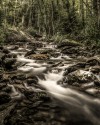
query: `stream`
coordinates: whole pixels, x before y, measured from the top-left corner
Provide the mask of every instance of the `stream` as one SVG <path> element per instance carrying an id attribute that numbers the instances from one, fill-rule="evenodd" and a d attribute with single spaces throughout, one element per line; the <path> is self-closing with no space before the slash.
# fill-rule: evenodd
<path id="1" fill-rule="evenodd" d="M 75 86 L 70 84 L 68 80 L 69 77 L 67 77 L 66 73 L 70 67 L 72 67 L 78 63 L 79 63 L 81 59 L 79 58 L 77 59 L 68 55 L 62 53 L 60 49 L 53 43 L 49 43 L 43 42 L 43 46 L 39 47 L 35 50 L 35 54 L 39 55 L 39 59 L 38 60 L 36 57 L 32 58 L 32 56 L 25 56 L 26 54 L 27 53 L 31 51 L 31 46 L 27 44 L 16 49 L 12 49 L 13 47 L 12 45 L 8 45 L 6 49 L 9 49 L 10 53 L 16 55 L 17 70 L 17 74 L 24 74 L 26 79 L 21 78 L 23 83 L 19 84 L 14 84 L 10 83 L 9 82 L 8 87 L 12 88 L 12 93 L 11 91 L 10 95 L 13 100 L 16 100 L 23 105 L 25 105 L 27 103 L 32 106 L 33 101 L 29 104 L 26 100 L 25 103 L 21 102 L 23 99 L 25 101 L 23 92 L 28 91 L 28 92 L 25 93 L 30 101 L 32 97 L 33 99 L 34 93 L 40 93 L 47 94 L 48 98 L 50 98 L 51 102 L 47 101 L 46 103 L 50 103 L 50 105 L 52 101 L 54 104 L 53 109 L 47 109 L 43 108 L 47 111 L 43 111 L 46 112 L 39 115 L 37 111 L 37 113 L 34 117 L 38 116 L 40 119 L 37 118 L 37 123 L 31 115 L 27 112 L 30 117 L 29 118 L 25 123 L 23 122 L 17 122 L 19 120 L 15 120 L 18 117 L 20 119 L 23 119 L 24 115 L 20 114 L 20 104 L 17 104 L 14 108 L 18 107 L 19 110 L 15 111 L 17 112 L 12 112 L 13 116 L 7 116 L 4 125 L 8 125 L 8 124 L 13 125 L 63 125 L 100 125 L 100 100 L 98 96 L 95 96 L 95 94 L 100 92 L 100 90 L 95 87 L 94 82 L 92 78 L 94 78 L 100 81 L 100 75 L 92 72 L 90 67 L 85 70 L 84 68 L 81 68 L 77 70 L 76 74 L 80 77 L 81 81 L 86 81 L 86 82 L 82 83 L 83 84 L 77 85 L 75 81 Z M 54 52 L 52 53 L 50 57 L 46 58 L 44 57 L 49 55 L 47 54 L 40 54 L 41 50 L 43 52 L 49 49 L 50 49 Z M 32 83 L 34 84 L 30 85 L 26 81 L 26 80 L 31 79 L 32 80 L 35 76 L 37 83 Z M 35 108 L 32 112 L 32 108 L 31 106 L 29 111 L 32 114 L 36 113 L 35 112 Z M 24 106 L 22 113 L 27 110 Z M 12 121 L 14 120 L 16 121 L 16 124 Z M 38 109 L 39 112 L 42 109 Z M 43 55 L 43 59 L 40 59 L 42 57 Z M 29 91 L 29 97 L 28 97 L 28 93 Z M 51 120 L 53 122 L 50 122 L 50 118 Z M 15 115 L 16 118 L 15 119 L 14 116 Z M 87 80 L 88 78 L 88 84 Z M 73 79 L 72 82 L 74 82 Z M 54 113 L 51 112 L 54 111 Z M 83 56 L 82 59 L 83 61 Z"/>

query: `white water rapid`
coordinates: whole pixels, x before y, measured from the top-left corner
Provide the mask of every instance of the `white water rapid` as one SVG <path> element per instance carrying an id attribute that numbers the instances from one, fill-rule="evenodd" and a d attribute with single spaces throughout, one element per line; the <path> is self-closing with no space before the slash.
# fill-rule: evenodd
<path id="1" fill-rule="evenodd" d="M 66 66 L 67 68 L 73 64 L 69 63 L 71 64 L 66 64 L 62 66 L 57 66 L 56 69 L 58 72 L 53 72 L 54 68 L 53 70 L 52 65 L 48 64 L 48 62 L 42 62 L 42 63 L 38 61 L 26 58 L 24 55 L 20 56 L 18 54 L 17 60 L 17 61 L 21 63 L 25 63 L 25 65 L 21 67 L 18 68 L 18 71 L 21 72 L 22 72 L 28 76 L 26 77 L 33 76 L 38 76 L 38 84 L 43 87 L 48 94 L 55 99 L 58 104 L 62 104 L 69 113 L 84 114 L 82 115 L 87 116 L 88 120 L 92 122 L 95 125 L 100 125 L 100 100 L 80 91 L 69 88 L 65 88 L 59 85 L 58 82 L 63 79 L 64 76 L 63 75 L 65 71 Z M 61 56 L 61 55 L 57 57 L 51 57 L 50 61 L 51 60 L 55 61 L 59 61 L 59 60 L 63 62 L 65 58 L 66 59 L 71 60 L 71 58 L 67 56 Z M 89 71 L 80 70 L 79 73 L 81 75 L 86 75 L 90 76 L 93 74 Z M 53 49 L 55 49 L 55 45 L 52 45 L 50 44 L 41 49 L 51 48 L 54 47 Z M 27 89 L 34 89 L 32 90 L 36 89 L 34 88 L 29 87 L 25 82 L 24 85 Z M 41 79 L 40 80 L 39 75 L 43 74 L 45 78 L 46 79 Z M 13 89 L 14 93 L 17 94 L 17 93 L 14 88 L 14 87 L 10 85 Z M 96 76 L 99 80 L 100 80 L 100 77 Z M 18 53 L 18 52 L 17 51 L 12 53 Z M 93 85 L 93 83 L 90 83 L 90 85 Z M 38 51 L 40 50 L 39 48 Z M 57 51 L 59 51 L 58 49 Z M 60 71 L 58 71 L 59 69 Z M 85 84 L 84 86 L 86 86 Z M 48 68 L 49 67 L 51 68 Z"/>

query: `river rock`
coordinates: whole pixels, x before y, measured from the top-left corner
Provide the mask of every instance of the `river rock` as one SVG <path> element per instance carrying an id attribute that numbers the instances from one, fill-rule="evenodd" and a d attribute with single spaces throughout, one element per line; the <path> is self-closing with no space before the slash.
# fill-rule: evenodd
<path id="1" fill-rule="evenodd" d="M 7 58 L 16 58 L 18 56 L 16 54 L 8 53 L 10 54 L 5 54 L 2 56 L 2 60 L 6 59 Z"/>
<path id="2" fill-rule="evenodd" d="M 93 57 L 89 59 L 88 59 L 86 63 L 86 65 L 91 66 L 100 65 L 100 60 L 96 59 L 98 58 Z"/>
<path id="3" fill-rule="evenodd" d="M 1 44 L 0 47 L 0 51 L 4 49 L 4 48 Z"/>
<path id="4" fill-rule="evenodd" d="M 17 59 L 10 58 L 6 58 L 4 61 L 4 67 L 7 69 L 12 69 L 14 64 L 15 64 L 16 60 Z"/>
<path id="5" fill-rule="evenodd" d="M 42 42 L 37 42 L 39 41 L 35 42 L 32 42 L 28 43 L 29 46 L 33 48 L 39 48 L 43 47 L 43 46 Z"/>
<path id="6" fill-rule="evenodd" d="M 18 45 L 14 45 L 16 46 L 12 45 L 14 46 L 9 50 L 16 50 L 20 47 Z"/>
<path id="7" fill-rule="evenodd" d="M 5 83 L 0 83 L 0 90 L 1 90 L 7 86 L 7 84 Z"/>
<path id="8" fill-rule="evenodd" d="M 7 103 L 11 101 L 11 97 L 6 93 L 4 92 L 0 92 L 0 105 Z"/>
<path id="9" fill-rule="evenodd" d="M 73 85 L 75 83 L 83 84 L 84 83 L 89 83 L 95 80 L 96 78 L 93 74 L 87 71 L 81 70 L 77 70 L 69 74 L 65 77 L 65 81 L 63 82 L 70 84 L 68 85 Z"/>
<path id="10" fill-rule="evenodd" d="M 44 49 L 46 50 L 41 50 L 40 54 L 48 54 L 53 55 L 54 54 L 54 50 L 50 49 Z"/>
<path id="11" fill-rule="evenodd" d="M 25 55 L 25 57 L 29 56 L 33 54 L 36 54 L 33 48 L 32 50 L 27 52 Z"/>
<path id="12" fill-rule="evenodd" d="M 79 55 L 79 49 L 76 47 L 71 47 L 69 50 L 68 47 L 66 47 L 68 48 L 64 47 L 61 52 L 64 54 L 71 55 L 72 54 Z"/>
<path id="13" fill-rule="evenodd" d="M 100 66 L 94 66 L 90 68 L 90 71 L 95 74 L 96 74 L 100 73 Z"/>
<path id="14" fill-rule="evenodd" d="M 7 58 L 17 58 L 17 55 L 12 53 L 9 53 L 7 56 Z"/>
<path id="15" fill-rule="evenodd" d="M 100 81 L 99 80 L 95 80 L 94 83 L 97 87 L 100 87 Z"/>
<path id="16" fill-rule="evenodd" d="M 64 75 L 68 75 L 68 74 L 73 72 L 79 69 L 85 68 L 85 64 L 86 65 L 83 61 L 83 63 L 78 63 L 69 67 L 65 69 Z"/>
<path id="17" fill-rule="evenodd" d="M 12 88 L 8 86 L 7 86 L 3 88 L 2 91 L 7 93 L 11 93 L 12 92 Z"/>
<path id="18" fill-rule="evenodd" d="M 63 41 L 59 43 L 57 47 L 60 48 L 67 46 L 74 47 L 82 45 L 79 43 L 68 39 L 64 39 Z"/>
<path id="19" fill-rule="evenodd" d="M 7 49 L 5 48 L 1 51 L 6 54 L 10 53 L 11 52 Z"/>
<path id="20" fill-rule="evenodd" d="M 37 84 L 38 80 L 37 77 L 34 76 L 34 78 L 31 78 L 27 79 L 27 83 L 28 85 L 32 85 Z"/>

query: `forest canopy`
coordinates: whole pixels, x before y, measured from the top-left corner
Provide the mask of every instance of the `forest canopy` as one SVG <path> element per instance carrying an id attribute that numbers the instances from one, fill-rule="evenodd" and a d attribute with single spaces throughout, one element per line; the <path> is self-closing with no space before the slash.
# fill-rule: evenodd
<path id="1" fill-rule="evenodd" d="M 67 34 L 67 35 L 83 39 L 84 38 L 99 38 L 100 36 L 100 31 L 99 33 L 100 25 L 100 0 L 0 0 L 0 22 L 1 32 L 0 30 L 1 33 L 3 28 L 4 30 L 10 27 L 18 27 L 22 29 L 30 29 L 31 34 L 35 32 L 37 32 L 40 34 L 44 34 L 49 37 L 53 36 L 57 34 L 61 34 L 63 35 Z"/>

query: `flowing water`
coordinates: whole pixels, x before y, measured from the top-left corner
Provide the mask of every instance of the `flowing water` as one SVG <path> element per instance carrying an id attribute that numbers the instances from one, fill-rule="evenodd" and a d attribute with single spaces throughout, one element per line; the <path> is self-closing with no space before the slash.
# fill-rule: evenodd
<path id="1" fill-rule="evenodd" d="M 44 60 L 44 61 L 29 59 L 24 56 L 25 52 L 23 51 L 20 52 L 19 50 L 23 50 L 23 48 L 20 49 L 16 51 L 10 51 L 13 53 L 17 54 L 17 62 L 18 62 L 25 65 L 23 66 L 18 67 L 18 71 L 24 73 L 26 76 L 27 77 L 36 75 L 38 79 L 38 84 L 44 89 L 43 91 L 47 92 L 56 102 L 59 105 L 65 108 L 70 114 L 79 115 L 85 117 L 94 125 L 100 125 L 100 101 L 99 99 L 88 94 L 68 87 L 63 87 L 63 85 L 59 84 L 57 83 L 59 83 L 63 80 L 64 76 L 65 69 L 69 67 L 74 64 L 74 63 L 73 59 L 66 55 L 60 54 L 60 50 L 56 49 L 56 45 L 49 44 L 49 45 L 44 44 L 44 47 L 40 49 L 41 48 L 37 49 L 37 54 L 40 50 L 44 50 L 50 48 L 54 50 L 56 54 L 57 53 L 60 55 L 57 57 L 51 57 L 49 61 L 49 62 Z M 82 75 L 87 75 L 91 77 L 92 75 L 91 71 L 89 71 L 79 70 L 78 74 L 81 76 Z M 42 89 L 37 89 L 34 87 L 29 87 L 25 82 L 24 84 L 25 88 L 35 91 L 42 91 Z M 21 95 L 17 93 L 19 92 L 13 87 L 15 86 L 8 85 L 11 86 L 13 91 L 12 96 L 19 96 Z M 55 64 L 60 62 L 64 65 L 59 65 L 52 67 L 52 64 L 48 63 L 51 61 L 55 62 Z M 95 89 L 88 89 L 87 92 L 91 92 L 89 93 L 95 92 Z M 43 75 L 44 75 L 44 79 L 42 79 L 38 76 Z M 92 82 L 87 86 L 92 86 L 93 84 L 93 82 Z M 100 78 L 97 74 L 96 76 L 99 80 L 100 82 Z M 86 87 L 87 85 L 88 84 L 84 84 L 83 87 Z"/>

